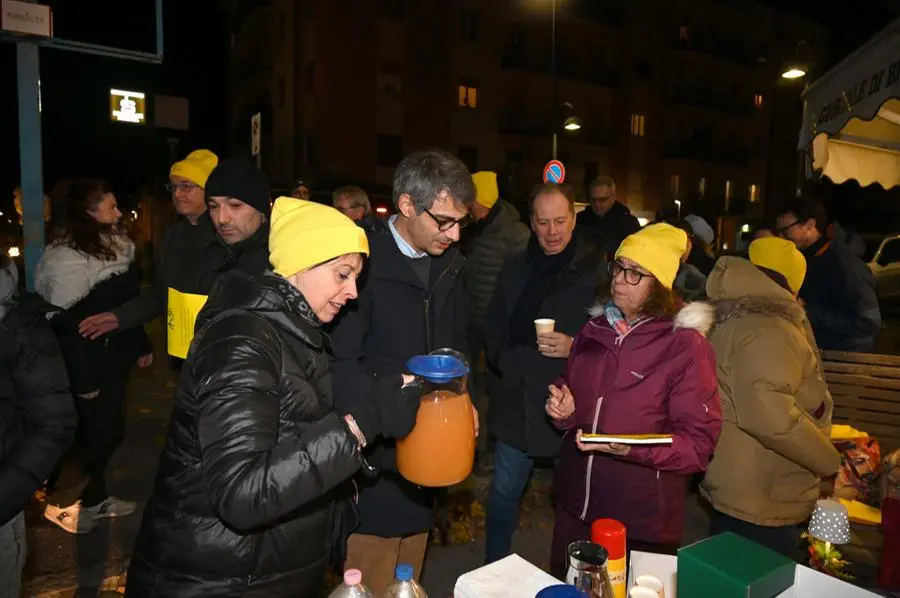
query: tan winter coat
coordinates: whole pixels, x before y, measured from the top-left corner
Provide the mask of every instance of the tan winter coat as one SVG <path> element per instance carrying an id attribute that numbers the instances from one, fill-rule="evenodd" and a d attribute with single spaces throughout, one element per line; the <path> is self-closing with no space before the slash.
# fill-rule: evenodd
<path id="1" fill-rule="evenodd" d="M 718 511 L 757 525 L 778 526 L 800 523 L 808 518 L 819 495 L 820 479 L 836 473 L 841 458 L 829 439 L 833 404 L 824 379 L 823 369 L 812 331 L 803 309 L 792 296 L 745 259 L 726 256 L 719 261 L 707 281 L 707 293 L 716 310 L 716 323 L 708 338 L 715 350 L 723 417 L 721 436 L 700 491 Z"/>

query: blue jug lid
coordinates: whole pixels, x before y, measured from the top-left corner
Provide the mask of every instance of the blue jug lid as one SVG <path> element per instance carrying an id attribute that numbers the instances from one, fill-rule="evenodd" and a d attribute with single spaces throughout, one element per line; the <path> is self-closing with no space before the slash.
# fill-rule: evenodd
<path id="1" fill-rule="evenodd" d="M 404 563 L 401 563 L 396 566 L 395 573 L 395 578 L 399 581 L 403 582 L 412 580 L 414 571 L 412 565 Z"/>
<path id="2" fill-rule="evenodd" d="M 469 371 L 469 367 L 456 357 L 445 355 L 420 355 L 411 358 L 407 363 L 407 369 L 413 374 L 432 382 L 439 383 L 450 382 L 448 381 L 468 375 Z"/>
<path id="3" fill-rule="evenodd" d="M 582 590 L 574 586 L 570 585 L 561 584 L 548 587 L 538 592 L 535 598 L 588 598 L 588 594 Z"/>

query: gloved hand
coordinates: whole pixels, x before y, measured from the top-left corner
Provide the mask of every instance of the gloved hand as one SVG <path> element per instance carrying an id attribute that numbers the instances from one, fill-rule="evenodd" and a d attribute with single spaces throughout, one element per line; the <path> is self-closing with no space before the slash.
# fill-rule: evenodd
<path id="1" fill-rule="evenodd" d="M 419 406 L 421 401 L 422 383 L 417 380 L 403 387 L 403 376 L 398 375 L 386 377 L 376 382 L 369 397 L 350 411 L 358 426 L 368 442 L 372 442 L 377 435 L 392 438 L 402 438 L 408 435 L 415 425 Z"/>

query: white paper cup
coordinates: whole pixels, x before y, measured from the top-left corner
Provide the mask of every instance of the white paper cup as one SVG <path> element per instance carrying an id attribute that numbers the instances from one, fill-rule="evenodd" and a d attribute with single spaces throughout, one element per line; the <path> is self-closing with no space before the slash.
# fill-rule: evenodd
<path id="1" fill-rule="evenodd" d="M 635 585 L 630 590 L 628 594 L 629 598 L 659 598 L 660 594 L 656 591 L 648 587 L 639 586 Z"/>
<path id="2" fill-rule="evenodd" d="M 554 332 L 555 324 L 555 319 L 535 319 L 534 322 L 536 333 L 538 335 Z"/>
<path id="3" fill-rule="evenodd" d="M 655 596 L 659 598 L 664 598 L 665 594 L 665 586 L 661 580 L 651 575 L 641 575 L 635 580 L 636 586 L 646 588 L 652 590 Z"/>

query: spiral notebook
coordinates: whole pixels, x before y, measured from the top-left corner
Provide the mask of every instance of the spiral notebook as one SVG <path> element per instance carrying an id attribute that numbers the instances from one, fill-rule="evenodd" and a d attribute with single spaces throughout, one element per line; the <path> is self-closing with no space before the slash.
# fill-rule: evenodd
<path id="1" fill-rule="evenodd" d="M 582 434 L 581 441 L 587 443 L 614 443 L 630 445 L 649 445 L 672 444 L 674 438 L 669 434 L 654 434 L 632 435 L 589 434 Z"/>

